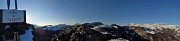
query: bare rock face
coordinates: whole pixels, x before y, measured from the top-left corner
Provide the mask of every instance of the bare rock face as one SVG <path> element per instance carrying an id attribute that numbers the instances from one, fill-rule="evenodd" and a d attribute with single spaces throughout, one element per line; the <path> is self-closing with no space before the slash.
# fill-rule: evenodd
<path id="1" fill-rule="evenodd" d="M 60 33 L 55 37 L 50 40 L 53 41 L 106 41 L 114 39 L 118 39 L 121 38 L 121 40 L 124 39 L 131 41 L 147 41 L 149 40 L 142 39 L 135 31 L 131 30 L 125 26 L 123 27 L 119 26 L 115 24 L 114 24 L 110 26 L 105 25 L 99 22 L 96 22 L 96 23 L 87 23 L 79 25 L 75 25 L 69 28 L 64 30 L 64 31 Z M 99 24 L 95 24 L 97 23 L 98 23 Z"/>
<path id="2" fill-rule="evenodd" d="M 135 27 L 137 28 L 133 31 L 138 32 L 137 34 L 139 34 L 141 36 L 145 35 L 147 33 L 145 33 L 143 28 L 141 27 Z"/>

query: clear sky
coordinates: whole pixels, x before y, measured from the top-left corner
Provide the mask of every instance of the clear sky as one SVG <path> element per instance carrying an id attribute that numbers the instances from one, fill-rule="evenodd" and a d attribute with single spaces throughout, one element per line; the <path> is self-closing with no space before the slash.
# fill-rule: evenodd
<path id="1" fill-rule="evenodd" d="M 158 23 L 172 24 L 176 24 L 180 25 L 180 0 L 18 0 L 18 8 L 22 10 L 26 10 L 27 12 L 27 22 L 33 24 L 41 25 L 54 24 L 70 24 L 81 23 L 90 22 L 94 22 L 98 21 L 106 24 L 110 24 L 114 23 L 122 25 L 126 25 L 130 23 L 137 23 L 142 24 L 147 23 L 151 24 Z M 7 9 L 6 2 L 6 0 L 0 0 L 0 9 Z M 13 0 L 11 0 L 11 8 L 14 8 L 14 4 Z"/>

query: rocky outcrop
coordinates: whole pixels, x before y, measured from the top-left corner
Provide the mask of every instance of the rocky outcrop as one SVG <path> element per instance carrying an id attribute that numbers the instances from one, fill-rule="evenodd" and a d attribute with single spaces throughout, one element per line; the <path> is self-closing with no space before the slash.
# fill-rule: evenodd
<path id="1" fill-rule="evenodd" d="M 131 30 L 130 29 L 124 26 L 124 27 L 118 26 L 119 25 L 114 24 L 110 26 L 102 26 L 103 25 L 105 25 L 99 22 L 96 22 L 96 23 L 85 23 L 85 24 L 81 24 L 81 25 L 75 25 L 67 29 L 66 29 L 62 32 L 61 33 L 57 34 L 58 35 L 51 39 L 51 41 L 107 41 L 112 39 L 118 39 L 121 38 L 121 41 L 122 39 L 125 39 L 130 41 L 149 41 L 141 38 L 136 32 L 134 32 L 133 30 Z M 97 25 L 96 23 L 98 23 Z"/>

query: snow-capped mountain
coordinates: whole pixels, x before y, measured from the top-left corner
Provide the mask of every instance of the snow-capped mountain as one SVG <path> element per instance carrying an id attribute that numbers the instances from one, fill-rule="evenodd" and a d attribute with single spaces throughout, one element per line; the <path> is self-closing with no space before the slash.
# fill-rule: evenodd
<path id="1" fill-rule="evenodd" d="M 66 29 L 58 34 L 53 38 L 50 40 L 55 41 L 115 41 L 117 38 L 117 41 L 125 40 L 128 41 L 147 41 L 141 38 L 140 37 L 137 33 L 130 29 L 126 26 L 124 26 L 122 27 L 115 24 L 111 25 L 111 26 L 103 24 L 104 23 L 98 22 L 94 22 L 96 23 L 86 23 L 79 25 L 74 25 L 71 27 L 67 29 Z"/>
<path id="2" fill-rule="evenodd" d="M 138 27 L 138 26 L 150 29 L 150 30 L 158 30 L 169 29 L 173 29 L 173 30 L 177 31 L 177 33 L 180 33 L 180 25 L 173 25 L 161 24 L 132 24 L 132 23 L 127 26 L 134 26 Z M 146 31 L 149 32 L 154 32 L 152 31 Z M 157 32 L 158 31 L 156 31 L 156 32 Z M 178 35 L 179 35 L 180 34 L 178 34 Z"/>
<path id="3" fill-rule="evenodd" d="M 63 24 L 58 24 L 60 25 L 55 25 L 53 26 L 51 25 L 40 27 L 44 30 L 54 30 L 54 31 L 58 30 L 62 30 L 68 27 L 69 27 L 69 25 Z"/>
<path id="4" fill-rule="evenodd" d="M 146 39 L 153 41 L 173 41 L 171 40 L 176 41 L 180 41 L 179 37 L 180 39 L 180 26 L 178 25 L 174 25 L 160 24 L 129 24 L 129 26 L 128 24 L 129 28 L 135 28 L 134 31 L 138 33 L 140 36 L 145 38 Z"/>
<path id="5" fill-rule="evenodd" d="M 134 24 L 132 23 L 127 26 L 138 26 L 147 28 L 154 29 L 158 29 L 162 30 L 162 28 L 168 28 L 177 30 L 180 29 L 180 25 L 173 25 L 161 24 Z"/>

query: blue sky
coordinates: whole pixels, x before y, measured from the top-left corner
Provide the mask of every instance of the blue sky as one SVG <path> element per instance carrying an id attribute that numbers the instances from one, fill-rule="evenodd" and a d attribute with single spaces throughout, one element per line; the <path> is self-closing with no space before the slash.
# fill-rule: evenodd
<path id="1" fill-rule="evenodd" d="M 180 0 L 18 0 L 18 9 L 25 10 L 27 11 L 27 22 L 33 24 L 42 25 L 53 24 L 51 25 L 60 24 L 70 24 L 81 23 L 90 22 L 94 22 L 98 21 L 106 24 L 110 24 L 114 23 L 122 25 L 126 25 L 130 23 L 137 23 L 142 24 L 147 23 L 152 24 L 157 23 L 174 24 L 180 25 Z M 0 0 L 0 9 L 7 9 L 6 2 L 6 0 Z M 14 8 L 14 4 L 13 0 L 11 0 L 11 8 Z"/>

